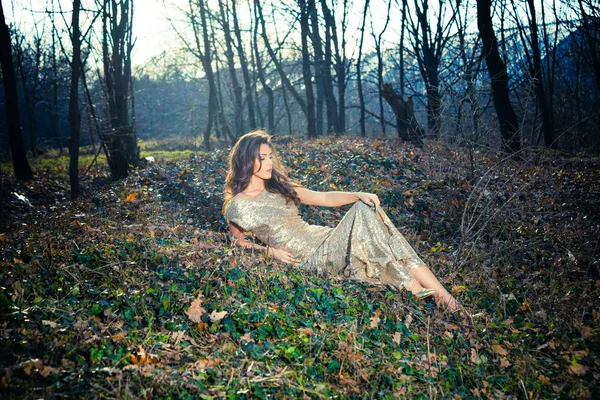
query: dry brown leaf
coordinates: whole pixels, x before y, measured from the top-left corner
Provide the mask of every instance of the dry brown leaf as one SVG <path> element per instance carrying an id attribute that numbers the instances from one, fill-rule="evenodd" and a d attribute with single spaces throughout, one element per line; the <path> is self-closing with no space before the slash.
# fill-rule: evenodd
<path id="1" fill-rule="evenodd" d="M 202 321 L 201 321 L 196 325 L 198 325 L 198 329 L 201 331 L 206 331 L 208 328 L 208 324 Z"/>
<path id="2" fill-rule="evenodd" d="M 363 354 L 359 353 L 351 353 L 346 357 L 351 361 L 358 361 L 362 359 L 363 358 Z"/>
<path id="3" fill-rule="evenodd" d="M 500 366 L 503 368 L 509 367 L 512 364 L 504 357 L 503 356 L 500 360 Z"/>
<path id="4" fill-rule="evenodd" d="M 298 328 L 297 331 L 298 332 L 303 334 L 307 336 L 310 336 L 314 334 L 313 329 L 309 327 L 304 327 L 306 328 Z"/>
<path id="5" fill-rule="evenodd" d="M 452 294 L 452 295 L 456 295 L 461 293 L 465 291 L 466 291 L 466 286 L 461 285 L 459 286 L 453 286 L 451 290 Z"/>
<path id="6" fill-rule="evenodd" d="M 521 310 L 524 311 L 531 311 L 530 306 L 527 302 L 523 302 L 521 306 Z"/>
<path id="7" fill-rule="evenodd" d="M 111 339 L 116 342 L 120 341 L 124 339 L 127 333 L 127 331 L 121 331 L 111 336 Z"/>
<path id="8" fill-rule="evenodd" d="M 381 313 L 380 311 L 375 311 L 374 315 L 370 318 L 370 328 L 376 328 L 378 325 L 380 321 L 380 319 L 379 317 Z"/>
<path id="9" fill-rule="evenodd" d="M 576 365 L 570 365 L 568 369 L 568 372 L 571 374 L 581 376 L 586 374 L 587 368 L 584 366 L 578 363 L 574 364 Z"/>
<path id="10" fill-rule="evenodd" d="M 195 367 L 201 370 L 205 370 L 207 368 L 215 366 L 221 363 L 222 361 L 221 359 L 217 358 L 213 359 L 203 359 L 199 360 L 194 363 L 194 367 Z"/>
<path id="11" fill-rule="evenodd" d="M 402 336 L 400 332 L 395 332 L 392 339 L 393 343 L 400 345 Z"/>
<path id="12" fill-rule="evenodd" d="M 229 312 L 225 311 L 219 311 L 213 310 L 209 315 L 210 320 L 214 323 L 214 322 L 218 322 L 224 318 L 227 314 Z"/>
<path id="13" fill-rule="evenodd" d="M 496 344 L 492 346 L 493 351 L 497 354 L 498 354 L 502 356 L 506 356 L 508 353 L 508 351 L 503 347 L 500 345 Z"/>
<path id="14" fill-rule="evenodd" d="M 252 338 L 250 334 L 251 333 L 246 333 L 240 337 L 240 341 L 245 341 L 249 343 L 250 342 L 256 342 Z"/>
<path id="15" fill-rule="evenodd" d="M 56 328 L 57 327 L 57 323 L 53 321 L 47 320 L 42 320 L 42 325 L 44 325 L 48 326 L 52 328 Z"/>
<path id="16" fill-rule="evenodd" d="M 184 337 L 185 332 L 183 331 L 175 331 L 171 333 L 171 335 L 170 339 L 176 343 L 177 343 L 183 339 Z"/>
<path id="17" fill-rule="evenodd" d="M 195 300 L 193 300 L 190 306 L 186 312 L 188 318 L 194 322 L 201 323 L 201 316 L 207 311 L 201 306 L 203 299 L 203 295 L 200 293 Z"/>
<path id="18" fill-rule="evenodd" d="M 545 385 L 549 385 L 550 383 L 550 378 L 547 377 L 543 375 L 539 375 L 537 379 Z"/>
<path id="19" fill-rule="evenodd" d="M 128 194 L 125 200 L 127 202 L 135 200 L 139 195 L 138 193 L 134 192 L 129 194 Z"/>
<path id="20" fill-rule="evenodd" d="M 43 377 L 47 377 L 51 374 L 55 374 L 59 372 L 59 370 L 58 369 L 47 366 L 44 366 L 40 372 L 40 375 Z"/>
<path id="21" fill-rule="evenodd" d="M 154 364 L 158 363 L 158 358 L 156 355 L 152 354 L 147 354 L 144 349 L 140 345 L 137 356 L 132 355 L 131 354 L 130 359 L 134 365 L 143 366 Z"/>
<path id="22" fill-rule="evenodd" d="M 130 234 L 127 234 L 126 239 L 127 242 L 133 242 L 135 239 L 134 235 L 132 233 L 128 233 Z"/>
<path id="23" fill-rule="evenodd" d="M 470 361 L 473 363 L 475 363 L 477 359 L 477 350 L 475 348 L 471 348 L 471 354 Z"/>

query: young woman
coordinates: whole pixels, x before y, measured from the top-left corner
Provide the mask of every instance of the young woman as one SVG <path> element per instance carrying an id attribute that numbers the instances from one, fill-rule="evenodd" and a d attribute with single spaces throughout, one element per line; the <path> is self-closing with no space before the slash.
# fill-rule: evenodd
<path id="1" fill-rule="evenodd" d="M 229 171 L 226 179 L 224 213 L 229 223 L 232 238 L 243 247 L 264 250 L 272 257 L 280 261 L 305 266 L 311 270 L 343 275 L 348 278 L 376 284 L 386 284 L 398 289 L 404 287 L 418 298 L 433 296 L 451 312 L 459 310 L 460 305 L 438 280 L 391 222 L 381 207 L 380 201 L 375 194 L 358 192 L 320 192 L 309 190 L 290 181 L 279 162 L 268 134 L 260 129 L 241 136 L 231 151 Z M 297 207 L 299 203 L 310 205 L 334 207 L 355 203 L 336 228 L 310 225 L 300 218 Z M 246 239 L 244 233 L 250 231 L 267 246 L 256 245 Z"/>

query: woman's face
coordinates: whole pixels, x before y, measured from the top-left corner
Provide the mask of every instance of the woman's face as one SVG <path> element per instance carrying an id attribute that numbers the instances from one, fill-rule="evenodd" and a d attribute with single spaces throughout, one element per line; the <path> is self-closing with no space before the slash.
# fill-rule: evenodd
<path id="1" fill-rule="evenodd" d="M 258 157 L 254 160 L 254 169 L 253 174 L 259 178 L 266 180 L 270 179 L 272 177 L 273 159 L 273 152 L 271 147 L 267 144 L 261 144 L 259 149 L 259 153 Z"/>

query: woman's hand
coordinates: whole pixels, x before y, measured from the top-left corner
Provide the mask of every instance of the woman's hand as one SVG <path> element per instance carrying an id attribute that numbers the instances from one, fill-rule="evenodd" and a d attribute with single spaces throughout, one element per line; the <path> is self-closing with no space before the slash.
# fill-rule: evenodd
<path id="1" fill-rule="evenodd" d="M 374 211 L 378 212 L 380 207 L 380 201 L 377 195 L 376 194 L 359 192 L 361 193 L 357 193 L 357 195 L 361 201 L 373 209 L 374 209 Z"/>
<path id="2" fill-rule="evenodd" d="M 284 263 L 300 264 L 301 260 L 297 259 L 293 254 L 284 250 L 283 250 L 270 247 L 268 251 L 270 256 Z"/>

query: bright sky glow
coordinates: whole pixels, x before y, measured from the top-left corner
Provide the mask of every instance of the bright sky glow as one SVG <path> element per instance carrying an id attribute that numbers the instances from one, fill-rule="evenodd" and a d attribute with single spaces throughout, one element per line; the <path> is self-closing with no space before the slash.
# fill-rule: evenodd
<path id="1" fill-rule="evenodd" d="M 133 57 L 133 65 L 142 66 L 163 53 L 172 54 L 183 47 L 183 43 L 174 30 L 174 25 L 183 36 L 191 37 L 191 29 L 182 12 L 188 10 L 188 0 L 134 0 L 134 18 L 133 27 L 136 40 Z M 55 18 L 59 29 L 66 38 L 66 28 L 71 21 L 72 0 L 3 0 L 6 17 L 9 23 L 15 23 L 20 31 L 26 34 L 32 34 L 35 26 L 49 37 L 51 28 L 45 11 L 51 10 L 53 1 L 56 13 L 61 5 L 65 20 L 58 16 Z M 364 0 L 349 0 L 350 9 L 347 39 L 347 56 L 353 58 L 357 44 Z M 384 39 L 384 47 L 397 47 L 399 39 L 399 29 L 401 17 L 401 1 L 392 0 L 390 21 Z M 373 27 L 377 35 L 385 23 L 388 0 L 370 0 L 370 13 L 373 23 Z M 237 0 L 239 15 L 243 25 L 248 26 L 249 16 L 248 0 Z M 367 21 L 365 34 L 364 51 L 369 52 L 374 46 L 371 31 L 371 24 Z M 277 29 L 281 38 L 289 26 L 289 16 L 277 16 Z M 468 0 L 471 7 L 468 19 L 471 23 L 471 31 L 476 30 L 474 8 L 475 0 Z M 84 29 L 88 26 L 93 13 L 88 11 L 81 15 L 81 25 Z M 82 0 L 82 8 L 90 10 L 97 10 L 96 0 Z M 436 15 L 437 1 L 430 1 L 430 15 Z M 212 9 L 218 10 L 217 0 L 206 0 Z M 101 33 L 97 22 L 96 39 L 100 40 Z M 272 1 L 281 9 L 284 2 Z M 452 12 L 447 4 L 446 16 Z M 413 6 L 414 2 L 409 0 L 409 7 Z M 267 20 L 271 17 L 265 9 Z M 339 11 L 336 16 L 341 20 L 341 15 Z M 538 0 L 538 13 L 540 9 Z"/>

